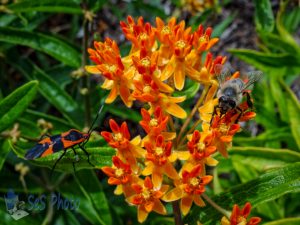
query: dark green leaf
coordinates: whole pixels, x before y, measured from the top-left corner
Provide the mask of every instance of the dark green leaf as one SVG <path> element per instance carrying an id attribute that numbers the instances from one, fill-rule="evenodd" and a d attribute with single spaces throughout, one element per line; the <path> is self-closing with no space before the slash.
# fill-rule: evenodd
<path id="1" fill-rule="evenodd" d="M 276 199 L 285 194 L 290 193 L 295 193 L 300 191 L 300 163 L 295 163 L 282 168 L 272 170 L 244 184 L 238 185 L 223 193 L 219 195 L 212 197 L 212 200 L 222 207 L 231 210 L 234 204 L 243 205 L 249 201 L 253 207 L 261 203 Z M 204 224 L 214 224 L 221 219 L 222 215 L 211 206 L 208 205 L 204 208 L 194 207 L 190 213 L 184 220 L 184 222 L 190 225 L 196 224 L 198 220 Z"/>
<path id="2" fill-rule="evenodd" d="M 254 0 L 255 8 L 255 22 L 257 30 L 258 30 L 261 32 L 269 33 L 273 31 L 275 23 L 274 16 L 272 10 L 271 4 L 269 0 Z"/>
<path id="3" fill-rule="evenodd" d="M 264 53 L 253 50 L 241 49 L 232 49 L 228 51 L 246 62 L 251 64 L 257 68 L 263 71 L 268 71 L 273 70 L 282 69 L 282 67 L 287 67 L 285 68 L 290 69 L 284 74 L 288 75 L 291 75 L 296 74 L 300 72 L 300 60 L 295 56 L 288 54 L 278 54 Z"/>
<path id="4" fill-rule="evenodd" d="M 59 171 L 69 172 L 73 172 L 73 162 L 75 162 L 76 170 L 87 169 L 94 169 L 87 161 L 87 157 L 85 153 L 80 149 L 76 149 L 76 152 L 80 160 L 76 163 L 75 155 L 71 149 L 69 149 L 63 158 L 59 162 L 56 166 L 55 169 Z M 112 162 L 112 157 L 115 153 L 115 150 L 109 147 L 87 147 L 86 150 L 90 155 L 90 159 L 91 163 L 100 168 L 104 166 L 110 166 Z M 63 153 L 63 150 L 61 151 L 35 160 L 29 161 L 38 166 L 53 168 L 54 164 Z M 33 147 L 32 143 L 25 143 L 19 142 L 15 145 L 11 144 L 11 147 L 18 157 L 24 158 L 25 152 L 29 149 Z"/>
<path id="5" fill-rule="evenodd" d="M 79 5 L 75 2 L 71 0 L 44 0 L 34 1 L 28 0 L 24 0 L 22 1 L 11 4 L 6 7 L 10 10 L 11 10 L 16 13 L 25 12 L 39 11 L 42 12 L 55 12 L 64 13 L 79 14 L 83 13 Z"/>
<path id="6" fill-rule="evenodd" d="M 15 90 L 15 91 L 8 96 L 1 100 L 0 105 L 0 132 L 6 129 L 12 125 L 20 116 L 26 108 L 27 108 L 34 98 L 36 94 L 38 86 L 38 82 L 36 81 L 31 81 Z"/>
<path id="7" fill-rule="evenodd" d="M 214 27 L 212 35 L 212 37 L 220 37 L 222 34 L 228 27 L 232 22 L 236 16 L 238 14 L 234 13 L 233 14 L 229 16 L 224 20 L 220 23 L 215 26 Z"/>
<path id="8" fill-rule="evenodd" d="M 0 141 L 1 150 L 0 151 L 0 172 L 6 159 L 8 152 L 9 154 L 10 148 L 9 141 L 7 140 L 2 140 L 4 141 Z"/>
<path id="9" fill-rule="evenodd" d="M 129 108 L 123 107 L 125 106 L 120 106 L 116 107 L 115 105 L 106 105 L 104 109 L 104 110 L 109 112 L 114 115 L 124 119 L 129 119 L 135 122 L 137 122 L 141 120 L 141 116 L 138 112 L 133 110 Z"/>
<path id="10" fill-rule="evenodd" d="M 43 52 L 66 64 L 76 68 L 80 67 L 81 62 L 80 53 L 74 48 L 65 42 L 55 37 L 48 35 L 36 32 L 31 32 L 13 28 L 0 27 L 0 41 L 27 46 L 32 48 Z"/>
<path id="11" fill-rule="evenodd" d="M 300 223 L 300 218 L 287 218 L 283 219 L 270 222 L 264 223 L 264 225 L 299 225 Z"/>

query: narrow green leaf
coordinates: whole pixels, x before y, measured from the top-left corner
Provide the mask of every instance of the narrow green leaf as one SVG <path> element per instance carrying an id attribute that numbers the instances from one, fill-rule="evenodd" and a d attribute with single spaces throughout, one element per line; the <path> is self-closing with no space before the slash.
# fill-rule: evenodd
<path id="1" fill-rule="evenodd" d="M 101 184 L 97 178 L 94 172 L 90 171 L 80 171 L 76 177 L 77 184 L 79 185 L 83 193 L 93 206 L 94 208 L 97 212 L 99 216 L 104 222 L 104 224 L 112 224 L 112 217 L 111 217 L 109 208 L 108 203 Z"/>
<path id="2" fill-rule="evenodd" d="M 20 116 L 25 110 L 27 108 L 34 98 L 36 94 L 38 86 L 38 82 L 36 81 L 32 81 L 20 87 L 13 92 L 2 100 L 1 99 L 0 106 L 0 132 L 6 129 L 12 125 Z"/>
<path id="3" fill-rule="evenodd" d="M 198 91 L 200 87 L 200 84 L 195 82 L 192 82 L 192 83 L 189 87 L 182 91 L 178 92 L 174 92 L 173 96 L 174 95 L 176 97 L 182 96 L 186 96 L 186 99 L 194 98 Z"/>
<path id="4" fill-rule="evenodd" d="M 75 2 L 71 0 L 42 0 L 36 1 L 26 0 L 22 0 L 24 1 L 17 2 L 6 6 L 7 8 L 15 13 L 28 12 L 36 11 L 45 12 L 51 12 L 51 13 L 55 12 L 60 13 L 81 14 L 83 12 L 82 11 L 79 5 Z"/>
<path id="5" fill-rule="evenodd" d="M 250 64 L 263 71 L 266 71 L 275 70 L 279 68 L 285 67 L 290 70 L 286 71 L 286 75 L 291 75 L 296 74 L 300 72 L 300 60 L 295 56 L 288 54 L 282 54 L 284 53 L 278 54 L 264 53 L 253 50 L 243 49 L 230 49 L 229 52 L 246 62 Z"/>
<path id="6" fill-rule="evenodd" d="M 215 26 L 214 27 L 212 35 L 212 37 L 220 37 L 222 34 L 228 27 L 232 22 L 236 16 L 238 14 L 234 12 L 232 15 L 230 15 L 225 19 L 221 22 Z"/>
<path id="7" fill-rule="evenodd" d="M 7 140 L 2 140 L 4 141 L 0 141 L 1 150 L 0 151 L 0 172 L 2 168 L 6 159 L 8 152 L 9 154 L 10 148 L 9 141 Z"/>
<path id="8" fill-rule="evenodd" d="M 295 140 L 298 146 L 298 150 L 300 150 L 300 125 L 299 127 L 300 121 L 300 105 L 298 100 L 297 99 L 297 98 L 290 88 L 282 81 L 280 81 L 281 86 L 286 90 L 286 94 L 287 110 L 288 115 L 291 129 Z"/>
<path id="9" fill-rule="evenodd" d="M 269 0 L 254 0 L 255 10 L 255 22 L 257 30 L 261 32 L 269 33 L 273 31 L 275 23 L 274 15 L 273 14 L 271 4 Z"/>
<path id="10" fill-rule="evenodd" d="M 18 29 L 5 27 L 0 27 L 0 41 L 27 46 L 37 50 L 41 51 L 66 64 L 76 68 L 80 67 L 81 61 L 80 54 L 77 49 L 76 49 L 65 42 L 55 37 L 48 35 L 36 32 L 26 31 Z"/>
<path id="11" fill-rule="evenodd" d="M 77 163 L 74 153 L 70 148 L 67 152 L 63 158 L 59 162 L 54 169 L 58 171 L 70 172 L 74 172 L 73 167 L 73 162 L 75 162 L 75 166 L 76 170 L 87 169 L 95 169 L 87 161 L 87 157 L 85 153 L 80 149 L 75 148 L 78 156 L 80 160 Z M 90 162 L 96 166 L 96 167 L 100 168 L 104 166 L 110 166 L 112 163 L 112 157 L 115 153 L 115 149 L 108 147 L 87 147 L 86 149 L 90 156 Z M 48 155 L 48 156 L 29 161 L 38 166 L 47 167 L 52 169 L 53 165 L 63 153 L 63 149 L 62 151 L 52 154 Z M 34 146 L 32 143 L 27 143 L 17 142 L 18 145 L 14 145 L 10 143 L 11 147 L 17 156 L 23 159 L 26 151 Z"/>
<path id="12" fill-rule="evenodd" d="M 283 219 L 270 222 L 264 223 L 264 225 L 299 225 L 300 223 L 300 218 L 287 218 Z"/>
<path id="13" fill-rule="evenodd" d="M 283 195 L 289 193 L 295 193 L 300 191 L 300 163 L 295 163 L 285 167 L 277 169 L 272 170 L 244 184 L 238 185 L 223 193 L 219 195 L 212 197 L 212 200 L 222 207 L 226 209 L 231 210 L 234 204 L 242 205 L 249 201 L 253 207 L 261 203 L 267 202 L 278 198 Z M 188 215 L 184 219 L 184 223 L 191 225 L 197 224 L 197 219 L 204 224 L 214 224 L 221 219 L 222 215 L 211 206 L 208 203 L 205 208 L 194 207 Z"/>
<path id="14" fill-rule="evenodd" d="M 125 106 L 120 106 L 116 107 L 115 105 L 106 105 L 104 109 L 104 111 L 107 111 L 114 115 L 124 119 L 129 119 L 135 122 L 139 122 L 141 119 L 141 115 L 139 114 L 140 113 L 129 108 L 123 107 Z"/>

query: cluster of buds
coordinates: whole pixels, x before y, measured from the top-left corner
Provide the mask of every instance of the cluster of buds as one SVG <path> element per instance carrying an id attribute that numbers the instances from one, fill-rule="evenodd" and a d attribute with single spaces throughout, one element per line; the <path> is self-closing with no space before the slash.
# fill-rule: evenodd
<path id="1" fill-rule="evenodd" d="M 247 105 L 244 106 L 243 114 L 239 115 L 233 110 L 223 115 L 211 113 L 218 102 L 214 97 L 218 88 L 218 83 L 215 78 L 216 74 L 216 66 L 225 63 L 226 58 L 221 56 L 214 58 L 209 51 L 212 46 L 217 43 L 218 38 L 211 38 L 212 28 L 204 29 L 201 24 L 193 33 L 190 27 L 186 27 L 184 21 L 177 23 L 175 18 L 171 18 L 166 25 L 160 18 L 156 18 L 156 27 L 144 21 L 141 16 L 136 22 L 130 15 L 125 22 L 121 22 L 121 27 L 125 36 L 132 44 L 132 48 L 127 56 L 122 57 L 116 42 L 108 38 L 103 42 L 94 42 L 95 49 L 89 49 L 90 58 L 96 65 L 86 66 L 86 70 L 93 74 L 98 74 L 104 77 L 102 88 L 110 90 L 106 103 L 112 103 L 119 96 L 127 107 L 131 107 L 134 101 L 144 102 L 147 107 L 141 109 L 142 120 L 140 124 L 147 134 L 143 137 L 139 136 L 132 138 L 125 121 L 119 126 L 113 119 L 109 121 L 111 132 L 105 131 L 100 133 L 111 147 L 116 150 L 116 154 L 112 159 L 113 163 L 112 167 L 102 167 L 103 172 L 109 176 L 108 183 L 112 185 L 116 185 L 115 194 L 123 194 L 129 204 L 138 206 L 138 221 L 143 222 L 152 210 L 163 215 L 167 213 L 165 207 L 166 202 L 180 201 L 180 208 L 183 215 L 188 213 L 193 203 L 201 207 L 206 206 L 201 196 L 205 191 L 206 185 L 210 183 L 213 177 L 206 174 L 205 165 L 216 166 L 218 162 L 211 156 L 218 151 L 223 155 L 227 157 L 227 149 L 231 144 L 233 135 L 241 128 L 235 121 L 237 116 L 244 121 L 254 117 L 255 113 L 247 111 Z M 188 118 L 185 110 L 178 103 L 185 101 L 185 96 L 180 96 L 180 91 L 184 89 L 186 77 L 204 86 L 204 91 Z M 186 125 L 182 126 L 178 133 L 175 120 L 186 119 L 185 123 L 189 123 L 197 110 L 199 110 L 200 118 L 197 124 L 202 123 L 202 131 L 197 130 L 195 125 L 190 131 L 185 132 Z"/>

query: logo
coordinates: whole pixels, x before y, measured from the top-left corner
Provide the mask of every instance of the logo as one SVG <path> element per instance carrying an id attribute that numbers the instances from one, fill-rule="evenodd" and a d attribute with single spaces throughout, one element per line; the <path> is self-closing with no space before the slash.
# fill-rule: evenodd
<path id="1" fill-rule="evenodd" d="M 8 212 L 14 220 L 18 220 L 28 215 L 30 214 L 24 210 L 25 206 L 25 202 L 23 201 L 19 201 L 18 195 L 15 195 L 14 191 L 11 189 L 9 189 L 7 193 L 4 197 L 6 205 L 7 210 Z"/>
<path id="2" fill-rule="evenodd" d="M 26 211 L 42 211 L 46 209 L 46 202 L 50 202 L 49 203 L 51 207 L 57 210 L 77 210 L 79 207 L 80 199 L 76 198 L 63 198 L 60 193 L 52 193 L 48 196 L 44 194 L 36 196 L 32 194 L 29 194 L 26 202 L 20 201 L 18 195 L 15 194 L 13 189 L 9 189 L 7 193 L 4 197 L 6 206 L 8 212 L 14 220 L 18 220 L 30 214 Z"/>

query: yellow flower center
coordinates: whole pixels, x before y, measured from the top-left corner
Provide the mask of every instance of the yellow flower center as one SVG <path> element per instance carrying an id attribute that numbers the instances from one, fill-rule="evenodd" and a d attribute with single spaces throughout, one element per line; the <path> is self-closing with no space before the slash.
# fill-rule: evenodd
<path id="1" fill-rule="evenodd" d="M 116 72 L 117 68 L 115 65 L 110 65 L 106 64 L 106 67 L 108 71 L 112 73 Z"/>
<path id="2" fill-rule="evenodd" d="M 143 190 L 142 195 L 145 200 L 149 199 L 151 197 L 151 193 L 148 189 L 144 189 L 146 190 Z"/>
<path id="3" fill-rule="evenodd" d="M 161 32 L 163 34 L 171 34 L 171 30 L 170 30 L 169 26 L 164 26 Z"/>
<path id="4" fill-rule="evenodd" d="M 107 50 L 111 52 L 113 52 L 113 50 L 110 46 L 106 45 L 105 46 L 105 50 Z"/>
<path id="5" fill-rule="evenodd" d="M 207 39 L 207 35 L 202 35 L 199 39 L 200 42 L 204 42 L 207 41 L 208 37 Z"/>
<path id="6" fill-rule="evenodd" d="M 163 154 L 163 149 L 160 147 L 156 147 L 155 152 L 155 153 L 159 156 Z"/>
<path id="7" fill-rule="evenodd" d="M 141 61 L 141 64 L 145 67 L 149 67 L 151 63 L 149 58 L 147 56 L 145 59 L 144 57 Z"/>
<path id="8" fill-rule="evenodd" d="M 190 184 L 193 186 L 198 186 L 199 182 L 199 179 L 195 177 L 190 180 Z"/>
<path id="9" fill-rule="evenodd" d="M 151 89 L 152 88 L 148 85 L 147 85 L 143 88 L 143 92 L 146 93 L 150 93 Z"/>
<path id="10" fill-rule="evenodd" d="M 147 40 L 148 39 L 148 35 L 145 33 L 141 33 L 139 36 L 139 40 Z"/>
<path id="11" fill-rule="evenodd" d="M 123 136 L 121 133 L 116 133 L 118 134 L 113 134 L 113 138 L 114 140 L 119 142 L 120 141 L 122 140 Z"/>
<path id="12" fill-rule="evenodd" d="M 199 142 L 197 145 L 198 150 L 203 151 L 205 148 L 205 144 L 203 142 Z"/>
<path id="13" fill-rule="evenodd" d="M 219 130 L 222 134 L 226 134 L 228 131 L 228 126 L 225 124 L 221 124 L 219 128 Z"/>
<path id="14" fill-rule="evenodd" d="M 185 47 L 186 45 L 186 43 L 182 40 L 178 40 L 180 41 L 177 41 L 175 45 L 177 46 L 175 47 L 181 48 L 181 49 Z"/>
<path id="15" fill-rule="evenodd" d="M 158 123 L 157 119 L 153 118 L 152 118 L 149 123 L 150 126 L 153 127 L 158 125 Z"/>
<path id="16" fill-rule="evenodd" d="M 115 175 L 118 177 L 122 176 L 124 173 L 123 169 L 121 168 L 117 168 L 115 171 Z"/>
<path id="17" fill-rule="evenodd" d="M 238 224 L 236 225 L 246 225 L 247 224 L 247 220 L 243 217 L 241 215 L 238 219 Z"/>

